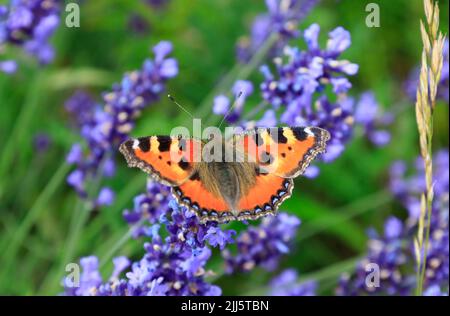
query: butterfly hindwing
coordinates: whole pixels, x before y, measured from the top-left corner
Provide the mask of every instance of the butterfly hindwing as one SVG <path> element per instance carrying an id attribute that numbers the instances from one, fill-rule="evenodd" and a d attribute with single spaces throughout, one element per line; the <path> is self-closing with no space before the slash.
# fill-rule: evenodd
<path id="1" fill-rule="evenodd" d="M 202 222 L 209 220 L 213 221 L 224 222 L 234 219 L 229 209 L 229 207 L 222 197 L 216 195 L 206 188 L 196 172 L 187 181 L 179 186 L 172 187 L 172 192 L 178 203 L 187 207 L 195 212 L 199 217 Z"/>
<path id="2" fill-rule="evenodd" d="M 151 136 L 134 139 L 130 139 L 121 144 L 119 150 L 125 157 L 130 167 L 138 167 L 149 174 L 158 181 L 166 185 L 173 186 L 179 185 L 183 183 L 193 174 L 195 167 L 195 154 L 201 146 L 201 142 L 193 139 L 186 139 L 178 137 L 162 136 Z"/>
<path id="3" fill-rule="evenodd" d="M 239 136 L 235 140 L 235 146 L 242 148 L 249 159 L 256 161 L 263 171 L 285 178 L 293 178 L 301 175 L 317 155 L 325 151 L 326 143 L 330 138 L 329 132 L 323 129 L 316 127 L 278 127 L 276 128 L 259 128 Z"/>
<path id="4" fill-rule="evenodd" d="M 245 196 L 241 197 L 238 205 L 240 212 L 237 219 L 241 220 L 246 219 L 255 219 L 270 214 L 275 215 L 280 204 L 286 199 L 290 197 L 293 189 L 293 180 L 284 178 L 271 174 L 257 174 L 255 184 Z"/>

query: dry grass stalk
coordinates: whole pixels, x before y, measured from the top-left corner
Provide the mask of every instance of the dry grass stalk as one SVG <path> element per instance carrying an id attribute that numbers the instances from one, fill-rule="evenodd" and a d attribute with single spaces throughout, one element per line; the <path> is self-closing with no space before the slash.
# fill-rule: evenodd
<path id="1" fill-rule="evenodd" d="M 423 284 L 425 276 L 427 255 L 428 248 L 432 206 L 434 194 L 433 189 L 433 180 L 432 176 L 433 172 L 432 157 L 433 121 L 433 113 L 436 103 L 437 87 L 440 80 L 443 63 L 443 49 L 445 37 L 439 30 L 439 9 L 437 1 L 429 0 L 424 0 L 424 7 L 426 19 L 425 23 L 421 21 L 420 26 L 423 47 L 419 83 L 417 89 L 415 111 L 416 109 L 416 119 L 419 132 L 420 150 L 425 166 L 426 189 L 421 198 L 421 213 L 419 218 L 417 235 L 415 241 L 415 251 L 417 266 L 417 294 L 422 296 Z"/>

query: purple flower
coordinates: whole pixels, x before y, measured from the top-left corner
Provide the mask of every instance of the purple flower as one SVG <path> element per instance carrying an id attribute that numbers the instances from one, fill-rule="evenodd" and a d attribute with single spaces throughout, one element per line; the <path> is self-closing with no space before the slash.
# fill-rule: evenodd
<path id="1" fill-rule="evenodd" d="M 242 232 L 237 238 L 236 242 L 237 248 L 237 252 L 234 256 L 229 249 L 225 249 L 222 253 L 226 263 L 226 271 L 229 273 L 240 271 L 247 272 L 253 270 L 256 266 L 260 266 L 270 271 L 274 270 L 277 266 L 281 256 L 289 252 L 292 241 L 300 224 L 300 220 L 296 216 L 283 213 L 279 213 L 276 217 L 264 218 L 259 226 L 250 226 L 247 230 Z"/>
<path id="2" fill-rule="evenodd" d="M 289 106 L 294 103 L 306 111 L 311 111 L 312 99 L 314 93 L 321 93 L 327 84 L 332 83 L 334 89 L 340 93 L 346 93 L 351 86 L 348 81 L 345 75 L 354 75 L 358 69 L 358 65 L 352 64 L 346 60 L 337 60 L 341 51 L 330 51 L 329 48 L 321 51 L 316 40 L 319 25 L 313 24 L 305 31 L 304 39 L 308 44 L 308 50 L 302 52 L 296 48 L 289 47 L 285 49 L 284 54 L 287 60 L 285 64 L 280 60 L 276 60 L 276 76 L 271 73 L 266 65 L 262 70 L 265 80 L 261 86 L 262 94 L 264 99 L 275 107 L 282 105 Z M 330 45 L 333 49 L 337 46 L 343 48 L 347 48 L 349 39 L 345 39 L 346 44 L 341 47 L 336 44 Z M 337 30 L 330 32 L 330 42 L 333 35 Z M 333 37 L 333 43 L 339 40 Z"/>
<path id="3" fill-rule="evenodd" d="M 149 226 L 151 241 L 144 244 L 145 254 L 141 259 L 132 263 L 129 271 L 125 273 L 125 278 L 119 278 L 120 274 L 130 266 L 130 261 L 122 256 L 113 260 L 115 270 L 107 282 L 103 281 L 98 270 L 98 259 L 92 256 L 82 260 L 83 271 L 80 287 L 76 289 L 66 287 L 65 294 L 70 295 L 130 295 L 134 296 L 159 295 L 221 295 L 221 288 L 206 282 L 205 277 L 210 274 L 205 267 L 212 253 L 208 245 L 222 248 L 232 241 L 233 231 L 224 231 L 214 223 L 200 224 L 197 216 L 187 209 L 179 207 L 174 201 L 161 200 L 159 203 L 163 210 L 157 219 L 149 213 L 154 223 Z M 149 184 L 147 200 L 151 201 L 161 193 Z M 165 232 L 160 235 L 159 230 L 165 226 Z"/>
<path id="4" fill-rule="evenodd" d="M 63 281 L 66 288 L 66 293 L 71 295 L 84 296 L 90 296 L 95 295 L 97 291 L 97 287 L 102 283 L 102 279 L 101 275 L 99 271 L 99 263 L 98 258 L 94 256 L 85 257 L 80 260 L 80 264 L 82 268 L 82 272 L 80 277 L 79 284 L 70 284 L 75 280 L 70 280 L 67 278 Z"/>
<path id="5" fill-rule="evenodd" d="M 47 151 L 51 145 L 52 141 L 50 137 L 47 133 L 41 133 L 43 132 L 35 134 L 33 140 L 35 150 L 39 153 L 43 153 L 47 152 Z"/>
<path id="6" fill-rule="evenodd" d="M 109 206 L 113 204 L 115 197 L 114 191 L 107 187 L 105 187 L 100 190 L 97 200 L 97 205 L 102 206 Z"/>
<path id="7" fill-rule="evenodd" d="M 214 98 L 213 111 L 213 113 L 217 115 L 224 115 L 228 112 L 230 104 L 230 102 L 228 98 L 226 96 L 222 95 L 219 95 Z"/>
<path id="8" fill-rule="evenodd" d="M 17 68 L 17 64 L 15 61 L 11 60 L 7 60 L 5 61 L 0 61 L 0 71 L 1 71 L 7 74 L 11 74 L 16 72 Z"/>
<path id="9" fill-rule="evenodd" d="M 393 119 L 392 115 L 388 113 L 380 114 L 380 109 L 373 93 L 371 92 L 366 92 L 361 95 L 356 107 L 355 116 L 355 122 L 363 126 L 366 137 L 374 144 L 377 146 L 383 146 L 389 143 L 391 138 L 390 134 L 387 130 L 382 130 L 379 128 L 385 128 L 392 123 Z"/>
<path id="10" fill-rule="evenodd" d="M 92 296 L 115 295 L 127 295 L 128 287 L 126 283 L 119 279 L 120 275 L 130 264 L 129 260 L 125 257 L 118 257 L 113 259 L 114 270 L 107 283 L 103 283 L 103 279 L 99 270 L 99 261 L 97 257 L 93 256 L 80 258 L 80 263 L 82 270 L 79 282 L 79 284 L 77 284 L 72 280 L 67 277 L 64 279 L 65 295 L 76 296 Z"/>
<path id="11" fill-rule="evenodd" d="M 418 158 L 416 164 L 416 172 L 411 176 L 407 177 L 407 168 L 404 162 L 398 161 L 392 164 L 390 171 L 390 189 L 409 212 L 409 217 L 412 219 L 417 220 L 419 215 L 420 205 L 420 195 L 426 190 L 426 186 L 423 167 L 423 162 L 422 158 Z M 447 150 L 441 150 L 436 153 L 434 157 L 434 169 L 433 174 L 435 202 L 440 198 L 444 199 L 449 190 L 449 177 L 448 173 L 449 163 L 449 154 Z"/>
<path id="12" fill-rule="evenodd" d="M 244 99 L 245 98 L 253 93 L 253 84 L 249 81 L 243 80 L 239 80 L 237 81 L 236 81 L 232 88 L 232 93 L 237 97 L 241 92 Z"/>
<path id="13" fill-rule="evenodd" d="M 392 223 L 388 223 L 395 219 L 389 219 L 385 226 L 385 237 L 379 235 L 372 231 L 372 236 L 368 243 L 368 247 L 366 257 L 358 263 L 352 275 L 348 274 L 343 274 L 340 279 L 338 287 L 336 290 L 336 295 L 365 295 L 372 294 L 395 295 L 410 295 L 412 290 L 415 285 L 415 280 L 411 273 L 404 272 L 404 266 L 408 263 L 414 262 L 414 260 L 408 258 L 408 249 L 403 245 L 401 237 L 406 237 L 404 231 L 397 237 L 392 236 L 390 231 Z M 368 273 L 374 270 L 376 266 L 379 270 L 379 286 L 375 280 L 372 282 L 366 282 Z"/>
<path id="14" fill-rule="evenodd" d="M 0 46 L 7 44 L 22 47 L 29 55 L 33 56 L 42 64 L 49 64 L 54 58 L 54 49 L 49 43 L 50 39 L 57 28 L 59 24 L 60 12 L 60 1 L 54 0 L 35 0 L 31 1 L 23 0 L 10 1 L 10 6 L 0 6 Z M 9 73 L 15 72 L 17 65 L 12 61 L 5 62 L 0 62 L 0 70 Z"/>
<path id="15" fill-rule="evenodd" d="M 351 37 L 349 32 L 342 27 L 337 27 L 337 28 L 330 32 L 329 34 L 329 38 L 327 42 L 327 50 L 329 54 L 339 55 L 340 54 L 348 48 L 351 44 Z"/>
<path id="16" fill-rule="evenodd" d="M 316 282 L 312 281 L 301 283 L 298 282 L 298 276 L 297 272 L 293 269 L 287 269 L 277 276 L 271 280 L 269 285 L 271 289 L 269 295 L 276 296 L 314 296 L 317 286 Z"/>
<path id="17" fill-rule="evenodd" d="M 117 257 L 113 259 L 114 270 L 113 271 L 111 275 L 110 280 L 114 280 L 118 279 L 121 273 L 130 266 L 130 261 L 127 257 L 121 256 L 122 257 Z"/>
<path id="18" fill-rule="evenodd" d="M 235 100 L 233 111 L 225 118 L 228 123 L 235 123 L 239 119 L 241 114 L 247 97 L 251 95 L 254 90 L 253 85 L 250 81 L 242 80 L 237 80 L 232 87 L 231 92 Z M 228 97 L 224 95 L 219 95 L 215 97 L 213 107 L 213 113 L 219 115 L 225 115 L 229 112 L 231 103 Z"/>
<path id="19" fill-rule="evenodd" d="M 103 164 L 103 173 L 105 177 L 112 177 L 115 175 L 116 165 L 115 161 L 111 158 L 109 159 L 107 159 Z"/>
<path id="20" fill-rule="evenodd" d="M 307 45 L 309 50 L 316 50 L 320 49 L 318 41 L 318 37 L 320 32 L 320 26 L 317 24 L 312 24 L 311 26 L 306 29 L 305 29 L 303 37 Z"/>
<path id="21" fill-rule="evenodd" d="M 96 103 L 90 95 L 83 91 L 79 90 L 74 93 L 69 99 L 67 99 L 64 105 L 67 112 L 71 113 L 71 118 L 73 118 L 77 127 L 81 129 L 84 126 L 90 124 L 95 124 L 94 117 L 95 111 L 99 109 L 100 105 Z"/>
<path id="22" fill-rule="evenodd" d="M 353 275 L 346 274 L 341 277 L 336 293 L 340 295 L 379 294 L 398 295 L 411 295 L 416 286 L 416 278 L 415 253 L 413 241 L 417 231 L 418 219 L 420 211 L 420 196 L 425 190 L 425 175 L 420 157 L 416 163 L 415 173 L 410 176 L 406 176 L 408 170 L 405 162 L 396 162 L 391 167 L 391 191 L 409 211 L 409 216 L 404 222 L 394 217 L 389 217 L 385 223 L 384 236 L 379 236 L 373 229 L 370 237 L 366 258 L 359 262 Z M 449 159 L 447 150 L 441 150 L 435 156 L 433 162 L 434 167 L 435 193 L 432 209 L 429 246 L 427 256 L 427 264 L 425 268 L 424 295 L 441 295 L 441 289 L 448 290 L 449 284 L 449 206 L 448 200 L 449 192 Z M 377 264 L 380 272 L 380 282 L 378 287 L 371 287 L 366 283 L 367 271 L 371 271 L 369 264 Z"/>
<path id="23" fill-rule="evenodd" d="M 134 126 L 135 120 L 144 108 L 159 100 L 159 95 L 163 92 L 166 81 L 176 75 L 178 71 L 177 62 L 172 58 L 167 58 L 172 49 L 172 43 L 163 40 L 153 48 L 155 56 L 154 60 L 147 59 L 140 70 L 127 73 L 120 83 L 113 85 L 112 91 L 103 94 L 104 105 L 97 104 L 86 93 L 78 92 L 66 102 L 65 107 L 74 116 L 88 149 L 80 159 L 80 150 L 74 147 L 68 157 L 68 161 L 75 164 L 78 176 L 75 182 L 70 180 L 69 184 L 76 184 L 75 188 L 83 196 L 87 196 L 83 189 L 85 184 L 78 181 L 89 181 L 92 177 L 109 176 L 114 175 L 115 165 L 113 158 L 117 147 L 127 136 Z"/>
<path id="24" fill-rule="evenodd" d="M 352 86 L 348 79 L 344 77 L 338 77 L 334 78 L 331 78 L 330 81 L 333 87 L 333 91 L 335 94 L 346 93 Z"/>
<path id="25" fill-rule="evenodd" d="M 309 166 L 306 170 L 304 174 L 302 175 L 308 178 L 316 178 L 320 173 L 320 169 L 316 166 Z"/>
<path id="26" fill-rule="evenodd" d="M 437 285 L 433 285 L 426 289 L 423 294 L 425 296 L 447 296 L 449 295 L 448 292 L 443 292 L 439 286 Z"/>
<path id="27" fill-rule="evenodd" d="M 305 30 L 303 37 L 307 45 L 308 49 L 304 51 L 291 47 L 286 47 L 284 51 L 284 63 L 282 58 L 275 58 L 275 74 L 266 66 L 261 67 L 261 72 L 266 80 L 260 86 L 263 99 L 276 110 L 281 109 L 280 122 L 293 126 L 317 126 L 327 129 L 331 135 L 331 140 L 327 149 L 327 153 L 321 158 L 326 162 L 330 162 L 337 158 L 345 148 L 345 144 L 352 138 L 355 111 L 353 99 L 345 96 L 351 86 L 347 76 L 353 75 L 358 71 L 358 66 L 347 61 L 338 59 L 343 50 L 347 49 L 351 43 L 349 33 L 342 28 L 337 28 L 329 34 L 329 40 L 326 49 L 322 50 L 317 41 L 320 28 L 316 23 Z M 332 101 L 324 92 L 328 85 L 331 89 L 336 95 L 336 101 Z"/>
<path id="28" fill-rule="evenodd" d="M 167 0 L 143 0 L 143 1 L 154 9 L 161 9 L 167 5 L 169 1 Z"/>
<path id="29" fill-rule="evenodd" d="M 244 62 L 248 62 L 253 54 L 261 47 L 271 34 L 278 34 L 279 38 L 272 51 L 273 56 L 284 47 L 289 39 L 298 37 L 300 33 L 298 29 L 298 25 L 309 13 L 319 1 L 317 0 L 292 0 L 288 1 L 280 0 L 266 0 L 267 13 L 261 14 L 254 19 L 251 29 L 251 34 L 250 38 L 246 37 L 241 37 L 238 42 L 236 51 L 239 61 Z"/>
<path id="30" fill-rule="evenodd" d="M 139 35 L 145 35 L 149 33 L 150 27 L 149 23 L 147 21 L 144 16 L 140 15 L 141 14 L 134 13 L 129 16 L 128 21 L 128 29 L 132 32 Z"/>
<path id="31" fill-rule="evenodd" d="M 82 161 L 83 157 L 82 145 L 77 143 L 73 145 L 72 146 L 69 152 L 66 157 L 66 159 L 67 163 L 72 164 L 78 163 Z"/>
<path id="32" fill-rule="evenodd" d="M 75 170 L 69 174 L 67 178 L 67 183 L 71 186 L 81 195 L 85 194 L 84 193 L 84 180 L 85 180 L 83 172 L 79 170 Z"/>
<path id="33" fill-rule="evenodd" d="M 397 218 L 395 217 L 391 217 L 386 221 L 384 230 L 385 236 L 385 238 L 390 239 L 395 239 L 401 236 L 401 235 L 403 231 L 403 225 L 401 221 Z"/>
<path id="34" fill-rule="evenodd" d="M 276 114 L 274 110 L 270 110 L 266 111 L 261 119 L 257 121 L 256 127 L 274 127 L 277 125 L 277 121 Z"/>
<path id="35" fill-rule="evenodd" d="M 230 230 L 226 231 L 222 231 L 220 228 L 212 226 L 207 231 L 204 237 L 204 240 L 208 241 L 208 242 L 211 246 L 215 247 L 219 246 L 222 251 L 228 243 L 229 244 L 233 242 L 233 240 L 232 236 L 235 235 L 235 231 Z"/>
<path id="36" fill-rule="evenodd" d="M 149 180 L 147 184 L 147 189 L 146 193 L 135 196 L 133 203 L 133 209 L 126 209 L 123 213 L 124 219 L 131 225 L 133 225 L 144 219 L 150 224 L 155 224 L 159 222 L 161 217 L 166 215 L 169 210 L 169 201 L 171 200 L 170 193 L 170 189 L 163 185 Z M 134 228 L 133 235 L 135 238 L 140 236 L 147 235 L 152 236 L 154 235 L 154 231 L 142 225 Z"/>

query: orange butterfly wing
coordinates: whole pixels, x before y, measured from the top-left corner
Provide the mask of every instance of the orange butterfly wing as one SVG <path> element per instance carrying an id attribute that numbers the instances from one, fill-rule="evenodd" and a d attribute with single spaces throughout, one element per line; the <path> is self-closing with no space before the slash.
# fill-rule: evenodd
<path id="1" fill-rule="evenodd" d="M 175 186 L 184 183 L 194 173 L 194 163 L 199 160 L 194 159 L 201 151 L 201 142 L 197 140 L 166 136 L 151 136 L 149 137 L 143 137 L 136 139 L 130 139 L 121 144 L 119 148 L 120 152 L 124 155 L 130 167 L 137 167 L 148 173 L 156 180 L 168 186 Z"/>
<path id="2" fill-rule="evenodd" d="M 235 219 L 232 215 L 226 202 L 220 197 L 218 197 L 206 189 L 196 173 L 190 177 L 190 179 L 181 185 L 176 187 L 172 187 L 172 193 L 179 204 L 183 205 L 196 212 L 202 222 L 209 220 L 214 221 L 223 222 Z"/>
<path id="3" fill-rule="evenodd" d="M 270 174 L 260 174 L 256 176 L 256 183 L 250 190 L 247 195 L 243 196 L 240 200 L 238 206 L 241 211 L 238 216 L 238 219 L 255 219 L 270 214 L 275 214 L 280 204 L 286 199 L 290 197 L 293 189 L 293 180 L 282 178 L 276 175 Z"/>
<path id="4" fill-rule="evenodd" d="M 241 198 L 238 204 L 238 211 L 233 212 L 223 199 L 214 195 L 206 189 L 198 178 L 194 174 L 190 179 L 183 184 L 177 187 L 172 187 L 172 192 L 179 204 L 183 205 L 196 212 L 199 217 L 201 222 L 210 221 L 225 222 L 233 220 L 241 220 L 254 219 L 271 214 L 275 214 L 279 206 L 283 201 L 291 196 L 293 185 L 293 179 L 285 179 L 274 175 L 266 174 L 257 175 L 255 186 L 251 188 L 247 195 Z"/>
<path id="5" fill-rule="evenodd" d="M 257 129 L 239 136 L 235 140 L 235 147 L 242 148 L 248 160 L 255 161 L 261 168 L 262 172 L 273 174 L 285 178 L 293 178 L 303 174 L 305 170 L 313 159 L 320 153 L 325 152 L 326 143 L 330 138 L 329 132 L 323 129 L 316 127 L 282 127 L 278 128 L 271 128 Z"/>

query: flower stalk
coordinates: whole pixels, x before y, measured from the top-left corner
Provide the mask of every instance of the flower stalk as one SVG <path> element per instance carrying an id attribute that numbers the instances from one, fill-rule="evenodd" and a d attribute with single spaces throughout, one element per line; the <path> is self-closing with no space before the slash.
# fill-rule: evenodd
<path id="1" fill-rule="evenodd" d="M 426 269 L 427 253 L 429 245 L 429 240 L 433 199 L 434 198 L 433 183 L 432 143 L 433 137 L 433 114 L 436 102 L 437 91 L 437 87 L 440 80 L 443 63 L 443 52 L 445 37 L 439 30 L 439 8 L 437 2 L 430 0 L 424 0 L 424 7 L 426 19 L 425 23 L 421 20 L 420 27 L 423 46 L 419 84 L 417 88 L 415 109 L 416 113 L 416 118 L 419 134 L 420 152 L 424 162 L 426 185 L 426 189 L 421 198 L 421 212 L 418 223 L 418 229 L 416 238 L 414 242 L 417 267 L 417 282 L 416 295 L 422 295 Z"/>

